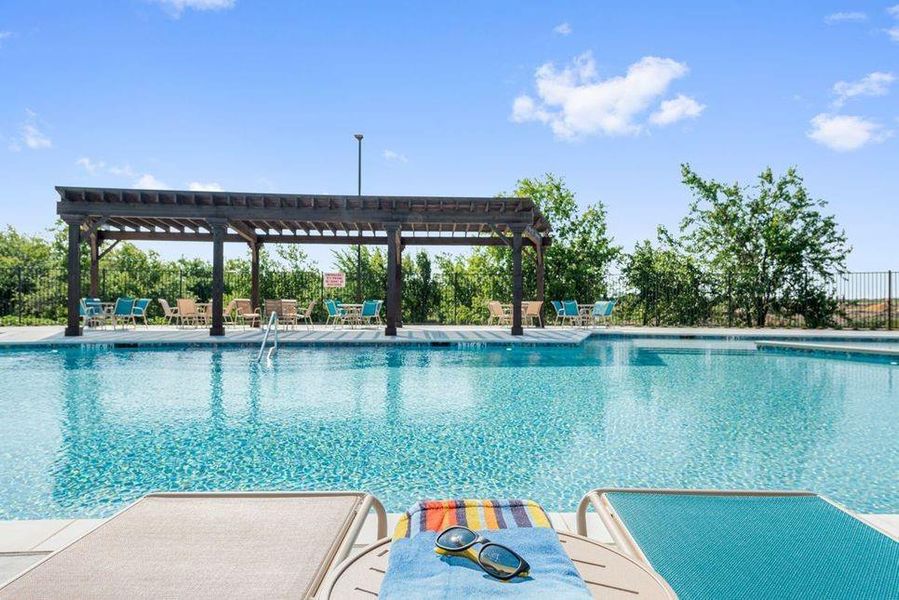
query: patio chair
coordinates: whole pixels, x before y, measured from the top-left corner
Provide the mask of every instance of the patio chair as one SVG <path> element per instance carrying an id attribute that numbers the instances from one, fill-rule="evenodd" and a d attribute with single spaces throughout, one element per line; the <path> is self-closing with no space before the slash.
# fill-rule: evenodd
<path id="1" fill-rule="evenodd" d="M 81 298 L 79 302 L 79 316 L 82 318 L 83 326 L 88 327 L 102 325 L 104 321 L 102 306 L 98 306 L 91 301 L 93 299 Z"/>
<path id="2" fill-rule="evenodd" d="M 326 326 L 329 324 L 335 326 L 339 323 L 341 324 L 345 324 L 347 316 L 346 311 L 340 308 L 338 301 L 331 299 L 327 299 L 324 301 L 327 312 Z"/>
<path id="3" fill-rule="evenodd" d="M 182 298 L 176 299 L 176 305 L 181 326 L 193 324 L 195 326 L 199 326 L 201 321 L 204 320 L 196 305 L 196 301 L 194 299 Z"/>
<path id="4" fill-rule="evenodd" d="M 489 313 L 487 324 L 502 325 L 511 323 L 511 314 L 504 309 L 499 301 L 489 301 L 487 305 Z"/>
<path id="5" fill-rule="evenodd" d="M 537 324 L 541 327 L 543 327 L 542 311 L 543 301 L 530 301 L 525 303 L 524 314 L 524 321 L 528 321 L 533 325 Z"/>
<path id="6" fill-rule="evenodd" d="M 556 300 L 552 300 L 551 304 L 555 312 L 554 324 L 557 325 L 561 324 L 564 313 L 564 307 L 561 301 Z"/>
<path id="7" fill-rule="evenodd" d="M 166 299 L 162 298 L 158 298 L 158 301 L 163 309 L 164 315 L 168 325 L 171 325 L 173 321 L 181 319 L 177 308 L 172 308 L 168 303 Z"/>
<path id="8" fill-rule="evenodd" d="M 682 598 L 880 598 L 895 597 L 899 586 L 899 543 L 826 498 L 806 491 L 739 491 L 647 489 L 600 489 L 589 492 L 581 501 L 577 514 L 578 533 L 586 532 L 586 509 L 592 505 L 612 536 L 618 549 L 654 568 Z"/>
<path id="9" fill-rule="evenodd" d="M 263 312 L 262 317 L 267 320 L 273 312 L 278 313 L 279 319 L 282 313 L 281 304 L 281 300 L 264 299 L 263 302 Z"/>
<path id="10" fill-rule="evenodd" d="M 591 322 L 594 326 L 599 322 L 606 321 L 607 323 L 611 316 L 614 308 L 618 300 L 610 300 L 608 301 L 597 301 L 594 305 L 590 315 Z"/>
<path id="11" fill-rule="evenodd" d="M 303 313 L 299 315 L 298 320 L 302 321 L 306 324 L 308 329 L 314 329 L 314 324 L 312 318 L 313 312 L 317 303 L 315 300 L 311 300 L 307 305 L 306 309 Z"/>
<path id="12" fill-rule="evenodd" d="M 563 312 L 560 316 L 563 324 L 566 322 L 576 326 L 586 324 L 585 317 L 581 312 L 577 302 L 574 300 L 566 300 L 562 302 L 563 308 Z"/>
<path id="13" fill-rule="evenodd" d="M 278 313 L 279 321 L 284 323 L 286 327 L 294 328 L 298 323 L 297 300 L 280 300 L 281 312 Z"/>
<path id="14" fill-rule="evenodd" d="M 0 599 L 39 598 L 90 598 L 94 600 L 169 598 L 217 599 L 222 598 L 311 598 L 316 595 L 327 572 L 349 555 L 372 508 L 376 512 L 378 537 L 386 535 L 386 517 L 383 506 L 373 495 L 357 492 L 211 492 L 207 493 L 156 493 L 145 496 L 69 545 L 53 553 L 0 588 Z"/>
<path id="15" fill-rule="evenodd" d="M 378 314 L 380 306 L 379 305 L 379 301 L 375 300 L 365 300 L 358 318 L 362 324 L 373 324 L 376 322 L 380 323 L 379 315 Z"/>
<path id="16" fill-rule="evenodd" d="M 151 300 L 147 298 L 140 298 L 135 301 L 132 308 L 131 319 L 135 327 L 137 326 L 137 320 L 142 318 L 144 326 L 149 327 L 146 315 Z"/>
<path id="17" fill-rule="evenodd" d="M 250 300 L 248 299 L 235 299 L 235 320 L 245 326 L 258 326 L 261 320 L 261 315 L 258 308 L 254 309 Z"/>
<path id="18" fill-rule="evenodd" d="M 119 322 L 122 322 L 123 330 L 128 321 L 133 321 L 133 308 L 135 303 L 134 299 L 130 298 L 119 297 L 117 298 L 112 312 L 110 316 L 113 328 L 115 330 Z"/>
<path id="19" fill-rule="evenodd" d="M 228 324 L 235 324 L 234 316 L 234 312 L 236 308 L 236 300 L 232 298 L 223 310 L 223 323 L 227 325 Z"/>

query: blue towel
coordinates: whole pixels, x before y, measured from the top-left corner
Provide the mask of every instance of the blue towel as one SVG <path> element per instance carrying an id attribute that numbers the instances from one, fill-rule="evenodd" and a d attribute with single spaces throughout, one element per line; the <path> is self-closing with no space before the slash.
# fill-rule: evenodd
<path id="1" fill-rule="evenodd" d="M 480 530 L 479 532 L 493 542 L 507 546 L 523 557 L 531 567 L 529 575 L 504 582 L 487 575 L 476 562 L 464 556 L 437 553 L 435 545 L 437 533 L 433 531 L 424 531 L 409 538 L 398 539 L 391 545 L 388 568 L 379 593 L 380 600 L 421 600 L 497 598 L 571 600 L 590 600 L 592 596 L 559 541 L 556 531 L 546 526 L 497 530 Z M 481 546 L 476 544 L 471 550 L 475 557 Z"/>

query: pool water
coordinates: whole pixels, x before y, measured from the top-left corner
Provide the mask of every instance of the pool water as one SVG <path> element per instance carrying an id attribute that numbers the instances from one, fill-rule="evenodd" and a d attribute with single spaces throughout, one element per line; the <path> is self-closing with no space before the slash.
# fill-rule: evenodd
<path id="1" fill-rule="evenodd" d="M 399 511 L 423 497 L 506 496 L 533 498 L 550 510 L 573 510 L 584 491 L 601 486 L 812 489 L 862 512 L 899 512 L 899 367 L 887 359 L 838 359 L 833 355 L 754 350 L 754 345 L 735 342 L 611 339 L 563 347 L 410 348 L 366 347 L 282 348 L 272 364 L 254 364 L 255 349 L 190 347 L 138 349 L 46 348 L 0 350 L 0 519 L 105 516 L 150 490 L 279 489 L 362 489 L 376 494 L 391 511 Z"/>

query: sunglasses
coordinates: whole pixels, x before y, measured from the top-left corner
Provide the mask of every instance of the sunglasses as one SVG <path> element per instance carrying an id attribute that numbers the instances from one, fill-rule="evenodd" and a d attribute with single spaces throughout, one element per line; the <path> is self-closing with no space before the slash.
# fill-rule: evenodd
<path id="1" fill-rule="evenodd" d="M 436 540 L 436 546 L 444 551 L 453 552 L 462 552 L 477 544 L 483 544 L 477 556 L 477 563 L 487 574 L 501 580 L 508 580 L 521 575 L 525 575 L 530 569 L 530 565 L 519 555 L 507 547 L 491 542 L 486 538 L 464 526 L 453 526 L 441 531 Z"/>

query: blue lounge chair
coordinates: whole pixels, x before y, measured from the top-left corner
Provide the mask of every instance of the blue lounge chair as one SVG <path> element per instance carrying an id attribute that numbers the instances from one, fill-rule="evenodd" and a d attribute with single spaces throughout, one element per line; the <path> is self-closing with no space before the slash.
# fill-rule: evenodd
<path id="1" fill-rule="evenodd" d="M 610 319 L 614 308 L 618 300 L 610 300 L 608 301 L 599 301 L 595 303 L 590 316 L 594 325 L 602 321 Z"/>
<path id="2" fill-rule="evenodd" d="M 133 305 L 132 312 L 132 323 L 137 327 L 137 319 L 142 319 L 145 326 L 148 327 L 146 315 L 150 303 L 150 299 L 142 298 L 136 300 Z"/>
<path id="3" fill-rule="evenodd" d="M 123 298 L 121 297 L 116 300 L 111 317 L 113 328 L 115 329 L 119 321 L 121 321 L 124 327 L 127 322 L 134 320 L 132 315 L 134 304 L 134 299 L 130 298 Z"/>
<path id="4" fill-rule="evenodd" d="M 838 505 L 811 492 L 754 492 L 742 491 L 605 489 L 589 492 L 581 502 L 577 512 L 578 532 L 586 533 L 586 507 L 593 505 L 620 550 L 656 569 L 681 598 L 899 598 L 899 542 L 862 521 Z"/>

